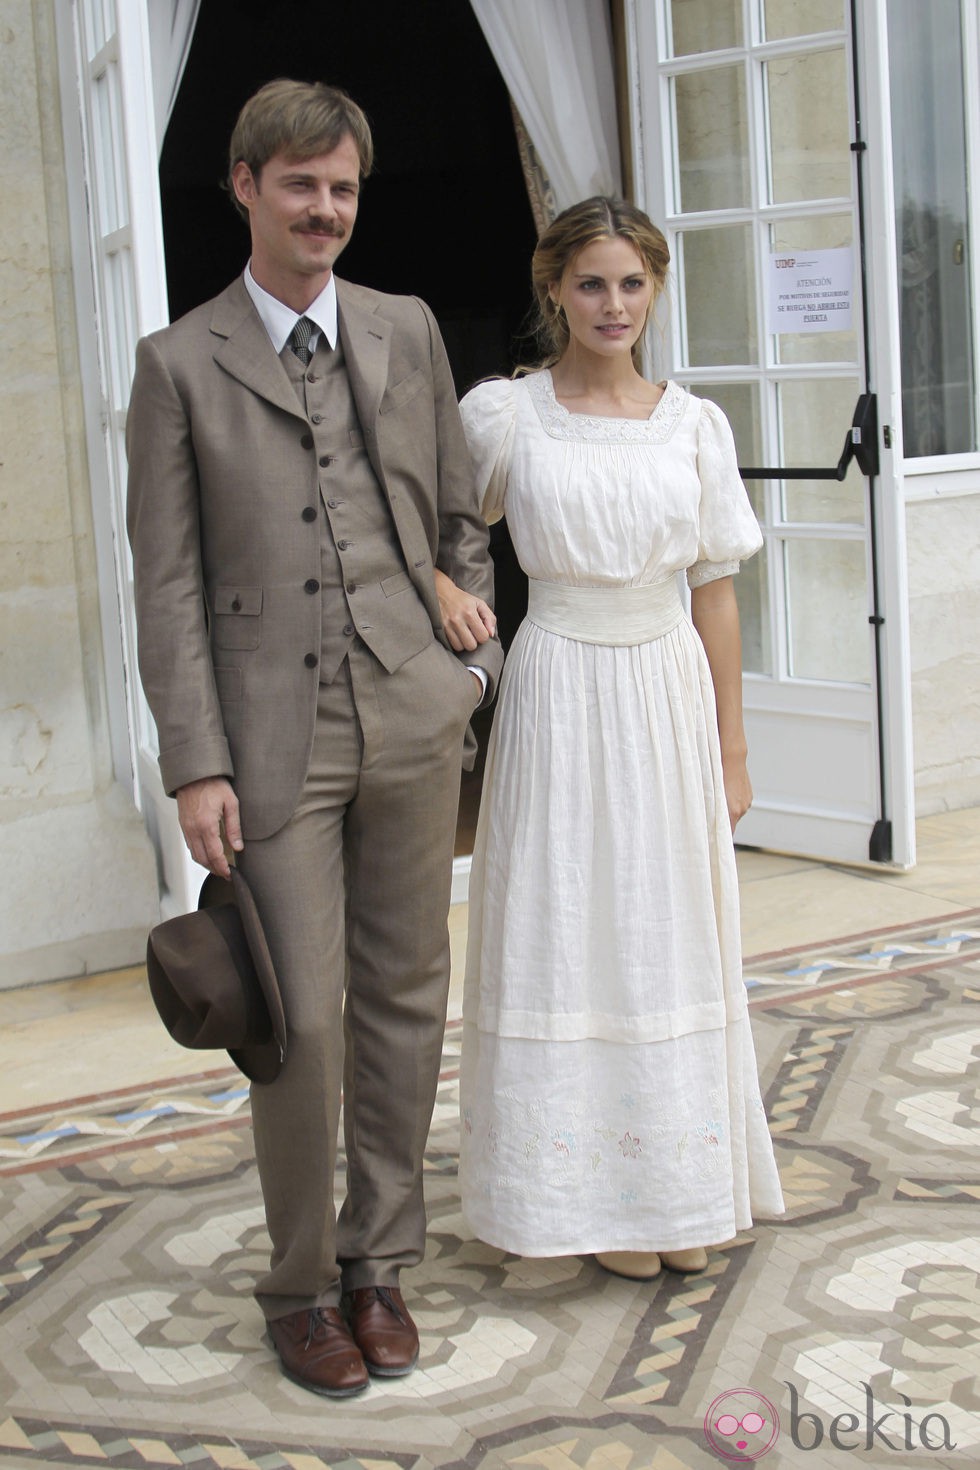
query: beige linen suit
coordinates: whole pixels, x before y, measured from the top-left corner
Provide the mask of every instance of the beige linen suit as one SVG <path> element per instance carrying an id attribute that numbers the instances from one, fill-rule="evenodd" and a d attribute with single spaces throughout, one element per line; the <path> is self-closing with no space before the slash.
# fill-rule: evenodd
<path id="1" fill-rule="evenodd" d="M 360 602 L 348 581 L 352 639 L 339 673 L 321 678 L 323 537 L 331 538 L 329 425 L 314 408 L 322 341 L 307 376 L 288 354 L 278 357 L 240 279 L 214 300 L 140 343 L 126 435 L 130 464 L 129 527 L 133 551 L 141 676 L 159 732 L 161 774 L 169 793 L 198 778 L 227 775 L 240 799 L 245 850 L 240 860 L 258 904 L 284 994 L 288 1041 L 287 1060 L 276 1082 L 251 1090 L 256 1148 L 272 1245 L 272 1267 L 256 1292 L 268 1318 L 338 1301 L 341 1289 L 396 1282 L 401 1265 L 417 1263 L 425 1247 L 420 1168 L 437 1079 L 448 982 L 447 914 L 460 761 L 468 717 L 478 699 L 473 677 L 445 644 L 432 573 L 436 564 L 468 591 L 491 600 L 492 572 L 448 363 L 429 308 L 414 298 L 390 297 L 337 280 L 340 343 L 361 442 L 383 498 L 374 509 L 390 521 L 391 573 Z M 348 1162 L 347 1197 L 338 1223 L 333 1215 L 333 1176 L 343 1071 Z M 488 672 L 488 699 L 503 656 L 495 640 L 464 658 Z M 388 620 L 381 642 L 357 614 L 371 598 Z"/>

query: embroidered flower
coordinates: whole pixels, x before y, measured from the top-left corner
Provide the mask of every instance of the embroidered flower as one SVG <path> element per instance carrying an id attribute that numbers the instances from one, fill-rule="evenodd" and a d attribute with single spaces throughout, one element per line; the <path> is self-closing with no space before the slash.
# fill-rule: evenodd
<path id="1" fill-rule="evenodd" d="M 719 1139 L 718 1135 L 722 1130 L 722 1125 L 715 1120 L 711 1120 L 699 1126 L 697 1132 L 705 1144 L 714 1147 L 719 1147 Z"/>
<path id="2" fill-rule="evenodd" d="M 499 1141 L 499 1134 L 497 1128 L 493 1125 L 489 1125 L 487 1132 L 487 1147 L 488 1151 L 491 1155 L 495 1155 L 498 1151 Z"/>
<path id="3" fill-rule="evenodd" d="M 559 1154 L 569 1156 L 576 1146 L 575 1133 L 568 1129 L 558 1129 L 552 1136 L 552 1145 Z"/>
<path id="4" fill-rule="evenodd" d="M 624 1157 L 632 1159 L 638 1158 L 642 1152 L 642 1145 L 640 1139 L 627 1132 L 619 1141 L 619 1146 Z"/>
<path id="5" fill-rule="evenodd" d="M 590 1162 L 593 1172 L 597 1172 L 600 1166 L 602 1157 L 600 1152 L 596 1151 L 590 1155 Z"/>
<path id="6" fill-rule="evenodd" d="M 620 1197 L 620 1202 L 627 1204 L 631 1204 L 635 1203 L 637 1199 L 637 1195 L 634 1190 L 622 1191 Z"/>

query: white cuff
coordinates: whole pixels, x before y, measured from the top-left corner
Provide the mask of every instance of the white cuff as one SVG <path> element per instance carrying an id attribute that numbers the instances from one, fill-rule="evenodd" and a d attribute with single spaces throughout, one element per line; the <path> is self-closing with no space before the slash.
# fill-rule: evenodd
<path id="1" fill-rule="evenodd" d="M 720 562 L 702 561 L 698 562 L 687 569 L 687 580 L 689 588 L 694 589 L 715 580 L 736 575 L 741 567 L 738 559 L 731 561 Z"/>
<path id="2" fill-rule="evenodd" d="M 488 683 L 488 674 L 481 666 L 465 665 L 468 671 L 476 675 L 479 679 L 481 683 L 483 694 L 485 696 Z"/>

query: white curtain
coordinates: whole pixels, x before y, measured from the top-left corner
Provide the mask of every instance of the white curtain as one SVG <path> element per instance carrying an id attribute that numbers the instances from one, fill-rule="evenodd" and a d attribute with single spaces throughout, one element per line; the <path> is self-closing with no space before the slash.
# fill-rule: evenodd
<path id="1" fill-rule="evenodd" d="M 201 0 L 147 0 L 157 146 L 158 155 L 162 150 L 165 133 L 171 116 L 190 49 Z"/>
<path id="2" fill-rule="evenodd" d="M 617 194 L 622 191 L 614 83 L 612 36 L 607 0 L 471 0 L 472 6 L 550 184 L 558 211 L 594 194 Z"/>

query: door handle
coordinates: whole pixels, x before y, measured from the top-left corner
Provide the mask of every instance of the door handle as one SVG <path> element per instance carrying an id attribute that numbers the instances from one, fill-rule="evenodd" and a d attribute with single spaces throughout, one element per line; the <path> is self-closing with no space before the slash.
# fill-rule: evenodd
<path id="1" fill-rule="evenodd" d="M 843 481 L 852 460 L 856 461 L 863 474 L 868 477 L 877 477 L 879 470 L 877 402 L 875 393 L 864 393 L 859 396 L 841 455 L 836 465 L 825 467 L 740 467 L 739 473 L 743 479 L 815 479 Z"/>

